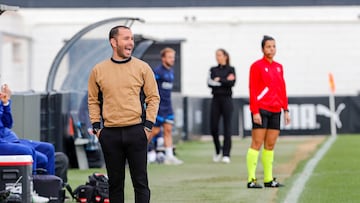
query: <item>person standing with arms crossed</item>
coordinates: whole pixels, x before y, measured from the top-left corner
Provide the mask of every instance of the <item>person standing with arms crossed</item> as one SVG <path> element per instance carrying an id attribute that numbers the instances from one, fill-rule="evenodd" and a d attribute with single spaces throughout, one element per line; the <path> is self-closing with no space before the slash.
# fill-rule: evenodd
<path id="1" fill-rule="evenodd" d="M 247 153 L 248 180 L 247 187 L 250 188 L 262 188 L 262 185 L 257 183 L 256 175 L 256 170 L 260 148 L 264 143 L 264 148 L 262 152 L 262 162 L 264 170 L 264 187 L 282 187 L 283 185 L 277 182 L 276 178 L 273 178 L 272 169 L 274 157 L 274 149 L 276 141 L 280 133 L 280 121 L 281 111 L 284 110 L 284 119 L 286 125 L 290 123 L 290 117 L 288 107 L 288 101 L 285 82 L 283 75 L 283 69 L 282 65 L 275 61 L 273 59 L 276 53 L 276 44 L 274 38 L 268 36 L 264 36 L 261 43 L 263 55 L 263 58 L 255 62 L 251 65 L 249 82 L 250 98 L 250 110 L 252 114 L 252 120 L 253 124 L 252 133 L 252 141 Z"/>
<path id="2" fill-rule="evenodd" d="M 130 172 L 135 194 L 135 203 L 146 203 L 150 202 L 150 190 L 148 185 L 147 164 L 147 145 L 155 119 L 160 99 L 154 75 L 152 70 L 148 64 L 132 56 L 132 52 L 134 48 L 134 38 L 131 29 L 125 26 L 116 26 L 109 31 L 109 39 L 113 52 L 112 57 L 97 64 L 92 70 L 88 82 L 88 102 L 89 114 L 94 133 L 98 136 L 104 155 L 109 182 L 109 196 L 110 202 L 119 203 L 124 203 L 125 162 L 128 161 Z M 100 121 L 103 121 L 103 129 L 101 127 Z M 141 96 L 143 91 L 144 97 Z M 141 98 L 145 98 L 143 102 Z"/>
<path id="3" fill-rule="evenodd" d="M 218 65 L 210 69 L 210 73 L 208 81 L 208 85 L 212 90 L 213 98 L 211 104 L 211 113 L 210 120 L 211 132 L 213 140 L 215 147 L 215 154 L 213 157 L 213 161 L 216 162 L 222 161 L 224 163 L 230 163 L 231 137 L 231 121 L 233 108 L 232 93 L 232 88 L 235 84 L 236 79 L 235 76 L 235 68 L 230 65 L 230 57 L 227 51 L 223 49 L 218 49 L 216 52 L 216 58 Z M 224 138 L 224 143 L 222 148 L 219 139 L 219 122 L 221 116 L 223 116 Z M 222 155 L 220 154 L 222 149 Z"/>
<path id="4" fill-rule="evenodd" d="M 173 149 L 172 131 L 172 127 L 174 123 L 174 117 L 171 100 L 171 92 L 173 87 L 174 75 L 173 67 L 175 63 L 175 55 L 176 53 L 174 49 L 167 47 L 162 49 L 160 53 L 161 59 L 161 65 L 154 69 L 155 76 L 157 83 L 160 96 L 160 103 L 155 125 L 154 125 L 152 133 L 152 137 L 156 136 L 160 131 L 162 125 L 163 129 L 164 142 L 165 152 L 165 157 L 164 164 L 173 165 L 178 165 L 183 163 L 183 161 L 174 156 Z"/>

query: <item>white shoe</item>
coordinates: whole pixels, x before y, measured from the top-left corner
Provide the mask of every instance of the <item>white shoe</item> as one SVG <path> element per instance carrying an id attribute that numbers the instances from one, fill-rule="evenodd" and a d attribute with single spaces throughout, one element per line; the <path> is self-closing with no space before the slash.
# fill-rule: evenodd
<path id="1" fill-rule="evenodd" d="M 44 197 L 40 196 L 34 191 L 31 193 L 32 199 L 32 203 L 47 203 L 49 202 L 49 198 Z"/>
<path id="2" fill-rule="evenodd" d="M 229 164 L 231 162 L 230 157 L 226 156 L 224 156 L 221 161 L 224 163 Z"/>
<path id="3" fill-rule="evenodd" d="M 157 156 L 155 151 L 153 150 L 151 151 L 149 151 L 147 156 L 148 162 L 148 163 L 152 163 L 156 162 L 156 160 Z"/>
<path id="4" fill-rule="evenodd" d="M 184 163 L 183 161 L 179 159 L 174 156 L 170 157 L 165 157 L 164 164 L 169 165 L 179 165 Z"/>
<path id="5" fill-rule="evenodd" d="M 213 157 L 213 162 L 220 162 L 220 161 L 222 157 L 222 155 L 220 154 L 215 154 Z"/>

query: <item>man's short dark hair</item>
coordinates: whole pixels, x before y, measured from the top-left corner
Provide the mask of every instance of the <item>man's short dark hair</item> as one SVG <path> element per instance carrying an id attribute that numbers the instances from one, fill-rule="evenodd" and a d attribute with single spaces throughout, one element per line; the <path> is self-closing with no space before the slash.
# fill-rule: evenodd
<path id="1" fill-rule="evenodd" d="M 272 41 L 276 40 L 272 37 L 267 35 L 264 35 L 261 43 L 261 47 L 264 48 L 266 41 Z"/>
<path id="2" fill-rule="evenodd" d="M 120 28 L 129 29 L 130 31 L 130 28 L 126 26 L 122 25 L 118 25 L 120 26 L 116 26 L 111 29 L 109 33 L 109 40 L 112 38 L 114 38 L 118 35 L 119 31 Z"/>

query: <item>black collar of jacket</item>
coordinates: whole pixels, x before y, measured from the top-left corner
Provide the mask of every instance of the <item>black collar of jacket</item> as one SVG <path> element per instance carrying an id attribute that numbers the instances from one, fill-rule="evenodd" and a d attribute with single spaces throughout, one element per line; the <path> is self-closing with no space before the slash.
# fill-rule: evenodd
<path id="1" fill-rule="evenodd" d="M 126 63 L 130 61 L 132 57 L 130 57 L 127 59 L 119 61 L 114 59 L 111 57 L 111 61 L 115 63 L 120 64 Z"/>

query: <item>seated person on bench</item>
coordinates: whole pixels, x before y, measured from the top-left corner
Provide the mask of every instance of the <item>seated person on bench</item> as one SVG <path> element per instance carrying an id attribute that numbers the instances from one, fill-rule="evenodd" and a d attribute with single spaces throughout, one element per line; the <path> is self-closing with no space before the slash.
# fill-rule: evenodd
<path id="1" fill-rule="evenodd" d="M 0 155 L 28 155 L 32 156 L 33 162 L 33 170 L 35 171 L 37 165 L 36 154 L 35 150 L 32 148 L 26 146 L 20 145 L 17 143 L 12 143 L 8 142 L 1 138 L 0 139 Z"/>
<path id="2" fill-rule="evenodd" d="M 11 96 L 11 92 L 7 84 L 1 85 L 0 98 L 0 155 L 32 155 L 33 161 L 33 172 L 40 168 L 47 170 L 47 174 L 54 175 L 55 173 L 55 157 L 54 146 L 49 143 L 24 139 L 19 139 L 15 133 L 11 130 L 13 122 L 11 111 L 11 102 L 10 98 Z"/>

